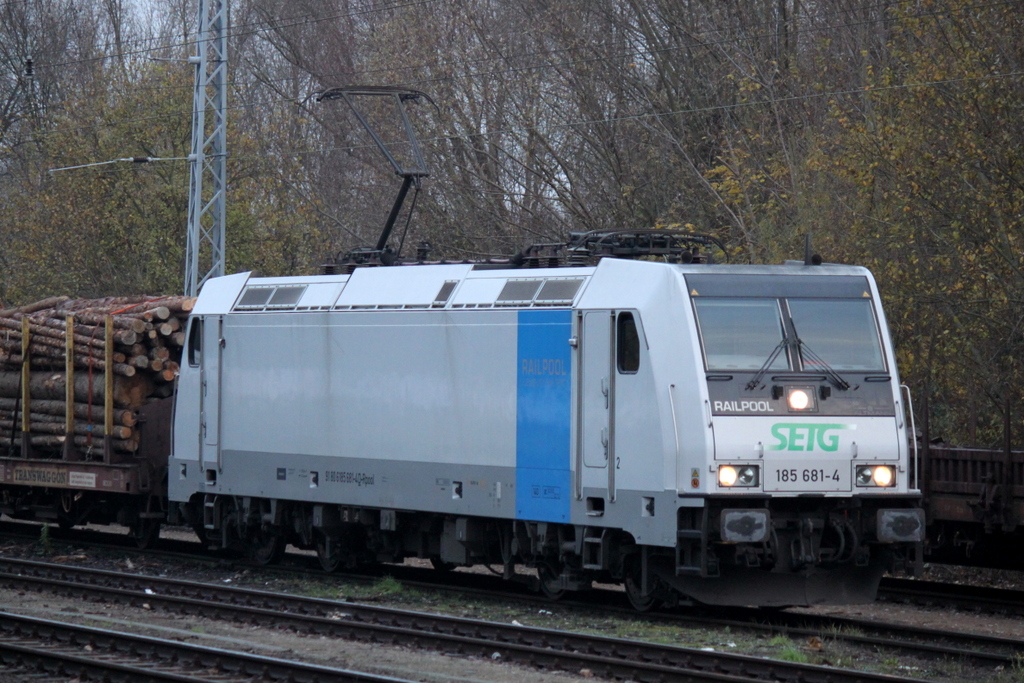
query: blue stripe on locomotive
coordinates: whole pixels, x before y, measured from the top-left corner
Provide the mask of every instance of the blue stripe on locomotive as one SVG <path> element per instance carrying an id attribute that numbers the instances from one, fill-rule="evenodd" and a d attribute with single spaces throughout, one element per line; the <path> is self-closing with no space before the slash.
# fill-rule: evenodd
<path id="1" fill-rule="evenodd" d="M 537 521 L 568 522 L 570 518 L 571 351 L 568 341 L 571 336 L 572 314 L 571 310 L 524 310 L 518 312 L 516 471 L 516 518 Z"/>

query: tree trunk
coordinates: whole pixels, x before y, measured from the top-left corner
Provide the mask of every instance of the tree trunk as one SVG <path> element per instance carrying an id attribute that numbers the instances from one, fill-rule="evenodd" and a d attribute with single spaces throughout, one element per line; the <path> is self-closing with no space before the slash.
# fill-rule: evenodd
<path id="1" fill-rule="evenodd" d="M 114 401 L 117 406 L 123 408 L 138 408 L 153 391 L 153 381 L 148 377 L 140 374 L 130 377 L 114 376 Z M 30 391 L 33 399 L 54 400 L 63 401 L 65 397 L 66 377 L 63 373 L 53 372 L 32 372 L 30 376 Z M 101 372 L 92 377 L 91 388 L 88 373 L 76 373 L 74 384 L 75 402 L 103 404 L 104 398 L 104 380 Z M 21 373 L 16 371 L 0 371 L 0 397 L 16 398 L 20 396 Z"/>
<path id="2" fill-rule="evenodd" d="M 31 411 L 32 419 L 38 419 L 34 416 L 49 416 L 63 421 L 66 414 L 66 403 L 62 400 L 54 400 L 32 399 L 31 404 Z M 76 419 L 97 421 L 102 418 L 104 409 L 102 405 L 75 402 L 73 406 L 73 413 Z M 114 410 L 113 419 L 116 424 L 131 427 L 137 423 L 137 416 L 133 410 L 119 408 Z M 18 398 L 0 397 L 0 411 L 4 411 L 12 414 L 16 412 L 20 415 L 21 403 Z"/>
<path id="3" fill-rule="evenodd" d="M 61 422 L 36 421 L 30 423 L 30 431 L 34 434 L 48 434 L 61 435 L 65 434 L 65 425 Z M 77 421 L 74 426 L 74 434 L 79 435 L 87 435 L 91 432 L 94 437 L 102 437 L 104 433 L 102 421 L 98 424 L 88 425 Z M 0 432 L 10 434 L 12 429 L 21 429 L 21 420 L 13 420 L 0 413 Z M 116 439 L 130 439 L 134 434 L 132 428 L 119 425 L 114 425 L 111 434 Z"/>

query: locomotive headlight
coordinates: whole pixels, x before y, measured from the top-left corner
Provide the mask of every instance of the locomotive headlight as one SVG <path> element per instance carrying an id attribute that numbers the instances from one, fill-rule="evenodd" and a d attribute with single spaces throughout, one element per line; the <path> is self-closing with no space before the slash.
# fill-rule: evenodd
<path id="1" fill-rule="evenodd" d="M 737 472 L 735 467 L 731 466 L 720 466 L 718 473 L 718 478 L 720 486 L 729 487 L 734 486 L 737 480 Z"/>
<path id="2" fill-rule="evenodd" d="M 860 487 L 889 487 L 895 484 L 895 472 L 893 466 L 883 465 L 878 466 L 861 466 L 857 468 L 856 475 L 856 485 Z"/>
<path id="3" fill-rule="evenodd" d="M 793 390 L 789 396 L 789 405 L 792 410 L 804 410 L 808 407 L 810 400 L 806 392 L 802 390 Z"/>
<path id="4" fill-rule="evenodd" d="M 787 405 L 791 411 L 801 412 L 814 411 L 816 407 L 815 393 L 813 389 L 808 387 L 786 387 L 786 393 Z"/>
<path id="5" fill-rule="evenodd" d="M 886 466 L 879 466 L 874 468 L 872 479 L 877 486 L 882 487 L 886 487 L 891 486 L 894 482 L 895 478 L 893 468 Z"/>
<path id="6" fill-rule="evenodd" d="M 738 468 L 736 486 L 748 487 L 755 486 L 759 484 L 758 469 L 756 466 L 746 466 L 744 467 Z"/>
<path id="7" fill-rule="evenodd" d="M 723 487 L 753 487 L 759 485 L 759 469 L 757 466 L 747 465 L 743 466 L 723 465 L 718 469 L 718 477 L 719 485 Z"/>

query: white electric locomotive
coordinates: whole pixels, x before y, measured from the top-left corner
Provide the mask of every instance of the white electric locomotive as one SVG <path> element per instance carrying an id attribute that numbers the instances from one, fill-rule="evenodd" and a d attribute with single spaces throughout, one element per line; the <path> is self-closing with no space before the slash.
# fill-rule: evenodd
<path id="1" fill-rule="evenodd" d="M 924 529 L 908 436 L 907 409 L 876 284 L 864 268 L 832 265 L 734 266 L 601 257 L 592 237 L 578 240 L 571 265 L 537 257 L 500 264 L 441 264 L 349 268 L 347 274 L 278 278 L 233 275 L 207 281 L 192 313 L 176 398 L 168 493 L 177 513 L 211 544 L 241 544 L 260 562 L 278 560 L 287 543 L 316 550 L 324 567 L 428 557 L 439 567 L 500 564 L 507 579 L 536 568 L 541 590 L 552 596 L 607 581 L 621 581 L 636 608 L 687 600 L 710 604 L 796 605 L 871 601 L 883 572 L 919 564 Z"/>

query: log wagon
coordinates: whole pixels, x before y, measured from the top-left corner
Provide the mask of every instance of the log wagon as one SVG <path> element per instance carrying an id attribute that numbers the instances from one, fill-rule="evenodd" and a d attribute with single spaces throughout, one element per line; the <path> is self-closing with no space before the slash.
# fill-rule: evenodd
<path id="1" fill-rule="evenodd" d="M 13 518 L 55 523 L 63 528 L 90 523 L 120 523 L 127 527 L 142 548 L 154 540 L 166 515 L 166 472 L 169 449 L 174 386 L 184 340 L 184 323 L 195 301 L 187 297 L 141 297 L 88 299 L 51 298 L 26 306 L 0 311 L 0 513 Z"/>

